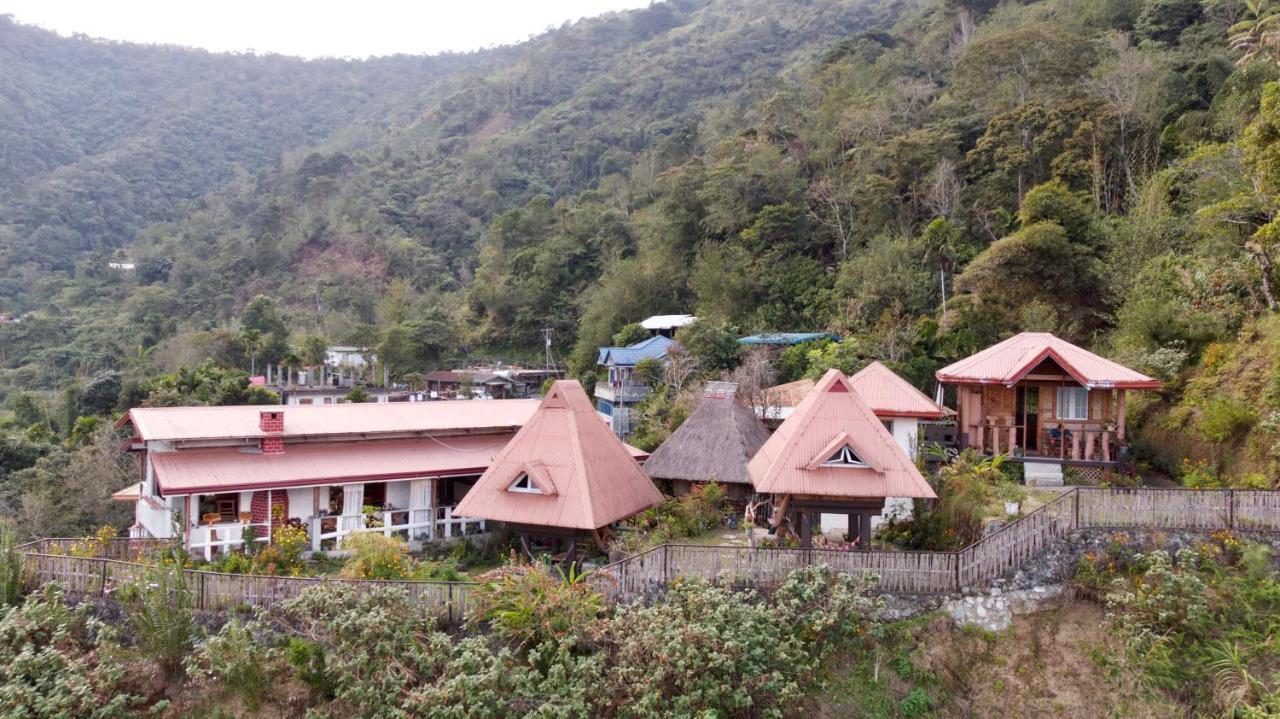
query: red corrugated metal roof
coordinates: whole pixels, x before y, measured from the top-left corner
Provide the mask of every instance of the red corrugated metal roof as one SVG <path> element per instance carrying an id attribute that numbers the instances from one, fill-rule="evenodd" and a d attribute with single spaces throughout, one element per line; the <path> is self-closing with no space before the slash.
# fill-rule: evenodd
<path id="1" fill-rule="evenodd" d="M 764 445 L 748 465 L 748 473 L 757 492 L 772 494 L 798 494 L 837 497 L 913 497 L 932 498 L 936 496 L 915 465 L 893 438 L 873 411 L 838 370 L 828 371 Z M 866 467 L 823 467 L 823 455 L 842 434 Z"/>
<path id="2" fill-rule="evenodd" d="M 942 382 L 950 384 L 1014 384 L 1047 359 L 1051 359 L 1083 386 L 1094 388 L 1139 389 L 1155 389 L 1160 387 L 1159 381 L 1081 348 L 1048 333 L 1025 332 L 1014 336 L 937 371 L 936 376 Z"/>
<path id="3" fill-rule="evenodd" d="M 439 439 L 424 438 L 312 443 L 287 445 L 284 453 L 270 454 L 227 447 L 150 453 L 159 491 L 165 495 L 181 495 L 403 479 L 407 478 L 475 474 L 483 473 L 514 435 L 508 433 L 473 436 L 451 436 Z M 643 460 L 647 455 L 643 451 L 626 446 L 632 457 Z"/>
<path id="4" fill-rule="evenodd" d="M 663 497 L 622 442 L 599 419 L 593 405 L 578 382 L 570 380 L 556 381 L 535 413 L 458 505 L 456 515 L 531 525 L 588 530 L 598 529 L 663 502 Z M 513 491 L 509 488 L 523 472 L 554 483 L 555 495 Z"/>
<path id="5" fill-rule="evenodd" d="M 136 436 L 144 440 L 198 440 L 256 438 L 263 436 L 259 428 L 259 413 L 273 408 L 284 412 L 284 433 L 285 437 L 430 432 L 443 432 L 514 431 L 524 424 L 537 408 L 537 400 L 512 400 L 475 400 L 380 403 L 348 403 L 329 405 L 133 408 L 122 418 L 121 425 L 132 423 Z"/>
<path id="6" fill-rule="evenodd" d="M 938 419 L 951 413 L 877 360 L 847 379 L 851 386 L 878 416 L 885 418 L 900 417 L 911 417 L 925 419 Z M 781 408 L 794 408 L 810 393 L 816 382 L 812 380 L 799 380 L 766 389 L 769 406 Z"/>

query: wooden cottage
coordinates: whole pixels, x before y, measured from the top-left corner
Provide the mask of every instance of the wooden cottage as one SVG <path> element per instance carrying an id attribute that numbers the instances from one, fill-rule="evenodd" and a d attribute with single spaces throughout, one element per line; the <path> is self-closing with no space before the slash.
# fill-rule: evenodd
<path id="1" fill-rule="evenodd" d="M 747 464 L 768 438 L 769 432 L 753 410 L 737 400 L 737 383 L 723 382 L 708 382 L 702 400 L 696 409 L 665 442 L 651 454 L 644 467 L 647 474 L 660 486 L 667 485 L 672 495 L 680 496 L 697 484 L 715 481 L 724 488 L 728 499 L 737 506 L 744 507 L 754 491 L 747 473 Z"/>
<path id="2" fill-rule="evenodd" d="M 555 381 L 532 417 L 520 429 L 458 505 L 456 511 L 459 516 L 502 522 L 520 537 L 523 550 L 532 557 L 531 542 L 537 539 L 549 540 L 564 549 L 567 563 L 576 558 L 579 540 L 592 539 L 602 551 L 606 548 L 610 525 L 661 503 L 663 497 L 628 449 L 599 418 L 581 385 L 572 379 Z"/>
<path id="3" fill-rule="evenodd" d="M 816 514 L 847 514 L 849 533 L 861 549 L 870 548 L 871 518 L 882 513 L 888 497 L 917 498 L 937 498 L 934 492 L 906 453 L 841 371 L 829 370 L 748 463 L 748 474 L 756 491 L 773 497 L 771 525 L 783 532 L 788 525 L 798 534 L 802 547 L 810 547 Z"/>
<path id="4" fill-rule="evenodd" d="M 960 444 L 990 454 L 1005 454 L 1027 463 L 1029 481 L 1046 465 L 1045 483 L 1061 484 L 1061 464 L 1110 468 L 1118 462 L 1126 448 L 1126 391 L 1159 389 L 1158 381 L 1047 333 L 1026 332 L 1017 335 L 939 370 L 935 375 L 941 384 L 957 386 L 957 424 Z"/>

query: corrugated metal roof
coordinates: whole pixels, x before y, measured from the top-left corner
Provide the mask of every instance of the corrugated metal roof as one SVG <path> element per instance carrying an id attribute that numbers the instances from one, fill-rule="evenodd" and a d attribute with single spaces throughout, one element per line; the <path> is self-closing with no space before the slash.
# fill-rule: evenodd
<path id="1" fill-rule="evenodd" d="M 112 494 L 110 498 L 114 501 L 125 502 L 136 502 L 141 495 L 141 490 L 142 484 L 139 482 L 130 485 Z"/>
<path id="2" fill-rule="evenodd" d="M 878 416 L 883 418 L 902 417 L 911 417 L 923 419 L 938 419 L 951 413 L 877 360 L 849 378 L 850 385 Z M 769 408 L 795 408 L 814 387 L 815 381 L 806 379 L 775 386 L 765 391 Z"/>
<path id="3" fill-rule="evenodd" d="M 937 371 L 936 376 L 942 382 L 952 384 L 1014 384 L 1046 359 L 1051 359 L 1083 386 L 1092 388 L 1153 389 L 1161 387 L 1159 381 L 1095 354 L 1048 333 L 1026 332 L 1014 336 Z"/>
<path id="4" fill-rule="evenodd" d="M 618 366 L 633 366 L 642 359 L 655 359 L 660 360 L 666 357 L 669 348 L 675 341 L 665 336 L 658 335 L 626 347 L 609 347 L 599 348 L 597 364 L 610 364 Z"/>
<path id="5" fill-rule="evenodd" d="M 860 397 L 843 374 L 833 368 L 827 372 L 748 464 L 748 473 L 757 492 L 773 494 L 798 494 L 837 497 L 911 497 L 935 498 L 935 494 L 913 463 L 870 408 Z M 821 466 L 830 445 L 844 434 L 849 446 L 867 467 L 831 467 Z"/>
<path id="6" fill-rule="evenodd" d="M 467 474 L 482 474 L 515 435 L 509 433 L 477 436 L 453 436 L 437 439 L 425 438 L 312 443 L 287 445 L 284 453 L 270 454 L 227 447 L 159 452 L 150 454 L 160 492 L 165 495 L 182 495 L 319 485 Z M 646 454 L 638 449 L 627 447 L 633 456 L 643 458 Z"/>
<path id="7" fill-rule="evenodd" d="M 257 438 L 264 435 L 259 429 L 259 413 L 266 410 L 284 411 L 284 436 L 345 435 L 430 432 L 434 433 L 498 431 L 512 432 L 522 426 L 538 407 L 537 399 L 377 403 L 346 403 L 333 405 L 190 407 L 134 408 L 123 417 L 120 424 L 132 423 L 136 436 L 144 440 L 192 440 Z"/>
<path id="8" fill-rule="evenodd" d="M 779 332 L 775 333 L 763 333 L 740 338 L 736 341 L 741 344 L 756 345 L 792 345 L 824 338 L 838 340 L 838 336 L 830 333 L 818 332 L 797 333 L 793 332 Z"/>
<path id="9" fill-rule="evenodd" d="M 696 321 L 697 317 L 687 314 L 676 314 L 674 315 L 657 315 L 647 318 L 640 323 L 644 329 L 651 330 L 672 329 L 682 327 Z"/>
<path id="10" fill-rule="evenodd" d="M 558 380 L 551 387 L 537 412 L 517 434 L 456 508 L 456 515 L 531 525 L 586 530 L 596 530 L 663 502 L 663 497 L 625 446 L 601 421 L 579 382 L 571 380 Z M 555 495 L 509 490 L 522 473 L 536 474 L 554 483 Z"/>

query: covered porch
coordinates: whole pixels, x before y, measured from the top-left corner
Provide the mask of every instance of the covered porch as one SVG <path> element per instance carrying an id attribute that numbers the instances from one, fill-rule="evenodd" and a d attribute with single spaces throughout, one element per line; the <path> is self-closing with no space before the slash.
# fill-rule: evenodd
<path id="1" fill-rule="evenodd" d="M 452 477 L 433 477 L 295 488 L 271 489 L 186 496 L 178 500 L 185 527 L 184 540 L 189 553 L 209 559 L 244 549 L 251 543 L 270 543 L 274 532 L 286 524 L 300 526 L 306 530 L 312 552 L 341 550 L 345 538 L 358 532 L 378 532 L 388 536 L 398 536 L 414 544 L 486 532 L 486 522 L 454 515 L 455 505 L 477 479 L 475 475 Z"/>
<path id="2" fill-rule="evenodd" d="M 970 447 L 988 455 L 1001 454 L 1017 459 L 1046 463 L 1112 466 L 1123 460 L 1127 452 L 1126 404 L 1128 391 L 1158 389 L 1160 382 L 1049 334 L 1031 332 L 1019 334 L 937 371 L 939 384 L 956 386 L 957 442 L 960 448 Z"/>

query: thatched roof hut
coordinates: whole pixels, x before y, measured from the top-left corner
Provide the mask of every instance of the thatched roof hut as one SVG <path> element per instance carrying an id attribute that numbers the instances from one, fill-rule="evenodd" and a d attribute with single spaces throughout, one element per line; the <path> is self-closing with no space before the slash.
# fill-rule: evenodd
<path id="1" fill-rule="evenodd" d="M 736 399 L 737 384 L 728 382 L 709 382 L 698 407 L 664 443 L 651 454 L 644 467 L 647 474 L 655 480 L 665 480 L 673 483 L 714 481 L 725 485 L 731 495 L 751 493 L 751 483 L 746 468 L 749 461 L 769 437 L 769 432 L 753 410 Z"/>

